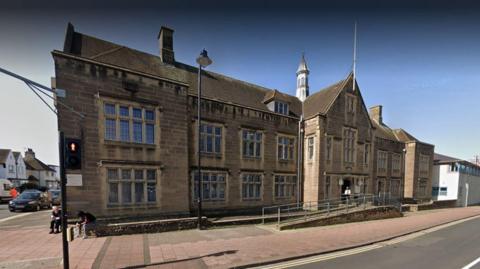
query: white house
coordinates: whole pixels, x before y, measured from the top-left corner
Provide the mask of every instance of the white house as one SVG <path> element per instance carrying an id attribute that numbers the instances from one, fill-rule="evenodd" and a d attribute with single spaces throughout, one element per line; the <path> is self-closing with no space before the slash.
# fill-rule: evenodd
<path id="1" fill-rule="evenodd" d="M 58 187 L 58 181 L 56 177 L 56 170 L 50 167 L 35 157 L 35 152 L 29 148 L 25 153 L 24 161 L 27 169 L 27 177 L 29 181 L 37 181 L 36 183 L 40 186 L 45 187 L 54 188 Z"/>
<path id="2" fill-rule="evenodd" d="M 456 158 L 451 157 L 435 153 L 432 186 L 432 199 L 435 201 L 451 201 L 457 206 L 464 206 L 480 204 L 480 167 L 470 162 Z"/>
<path id="3" fill-rule="evenodd" d="M 15 178 L 10 178 L 10 179 L 15 186 L 19 186 L 24 183 L 28 182 L 27 178 L 26 167 L 23 157 L 20 152 L 12 151 L 15 161 Z"/>
<path id="4" fill-rule="evenodd" d="M 0 178 L 6 179 L 15 178 L 16 176 L 16 167 L 14 155 L 10 149 L 0 149 Z"/>

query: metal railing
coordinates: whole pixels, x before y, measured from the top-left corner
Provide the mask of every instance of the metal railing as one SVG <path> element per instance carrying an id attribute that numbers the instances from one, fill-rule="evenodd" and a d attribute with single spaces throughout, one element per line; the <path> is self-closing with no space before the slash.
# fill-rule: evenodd
<path id="1" fill-rule="evenodd" d="M 311 201 L 278 205 L 266 207 L 262 207 L 262 224 L 264 224 L 266 219 L 276 217 L 277 226 L 283 223 L 303 220 L 304 221 L 316 217 L 336 215 L 345 214 L 354 211 L 381 206 L 386 206 L 388 205 L 398 207 L 401 211 L 401 203 L 398 197 L 393 196 L 389 193 L 380 193 L 375 195 L 369 194 L 361 194 L 345 195 L 340 198 L 317 201 Z"/>

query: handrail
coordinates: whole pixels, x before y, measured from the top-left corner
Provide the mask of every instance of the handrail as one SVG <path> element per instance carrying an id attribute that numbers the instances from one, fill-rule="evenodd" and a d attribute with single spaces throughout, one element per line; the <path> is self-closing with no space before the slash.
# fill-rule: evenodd
<path id="1" fill-rule="evenodd" d="M 361 208 L 365 209 L 369 206 L 379 206 L 392 205 L 401 209 L 401 202 L 397 199 L 401 197 L 392 196 L 388 191 L 376 194 L 355 194 L 333 199 L 326 199 L 315 201 L 310 201 L 295 203 L 282 204 L 264 207 L 262 209 L 262 224 L 265 223 L 266 216 L 276 217 L 278 226 L 282 222 L 294 221 L 302 218 L 306 220 L 311 216 L 325 214 L 328 216 L 330 214 L 335 214 L 348 213 L 349 211 Z"/>

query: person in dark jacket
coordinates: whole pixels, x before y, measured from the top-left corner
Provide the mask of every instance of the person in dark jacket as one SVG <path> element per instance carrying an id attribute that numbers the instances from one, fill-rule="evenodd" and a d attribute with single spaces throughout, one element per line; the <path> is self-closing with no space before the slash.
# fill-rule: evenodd
<path id="1" fill-rule="evenodd" d="M 57 206 L 53 206 L 52 209 L 50 227 L 50 234 L 55 233 L 59 233 L 59 229 L 61 222 L 61 212 Z M 55 227 L 55 231 L 54 233 L 54 229 Z"/>
<path id="2" fill-rule="evenodd" d="M 96 222 L 96 217 L 90 213 L 89 212 L 79 211 L 78 214 L 79 219 L 80 217 L 80 222 L 76 225 L 81 227 L 83 231 L 83 238 L 86 239 L 90 231 L 94 231 Z"/>

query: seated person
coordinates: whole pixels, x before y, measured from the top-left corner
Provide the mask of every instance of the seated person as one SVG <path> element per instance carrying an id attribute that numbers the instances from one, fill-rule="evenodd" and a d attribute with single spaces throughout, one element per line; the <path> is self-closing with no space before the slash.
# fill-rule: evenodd
<path id="1" fill-rule="evenodd" d="M 92 215 L 93 214 L 87 212 L 79 211 L 78 214 L 79 219 L 80 217 L 80 222 L 76 224 L 78 225 L 76 226 L 81 226 L 81 227 L 83 231 L 83 238 L 86 239 L 90 231 L 94 231 L 96 222 L 96 217 Z"/>
<path id="2" fill-rule="evenodd" d="M 50 234 L 55 233 L 59 233 L 59 229 L 61 222 L 61 212 L 57 206 L 53 206 L 52 209 L 51 219 L 50 226 Z M 55 231 L 54 233 L 54 229 L 55 227 Z"/>

